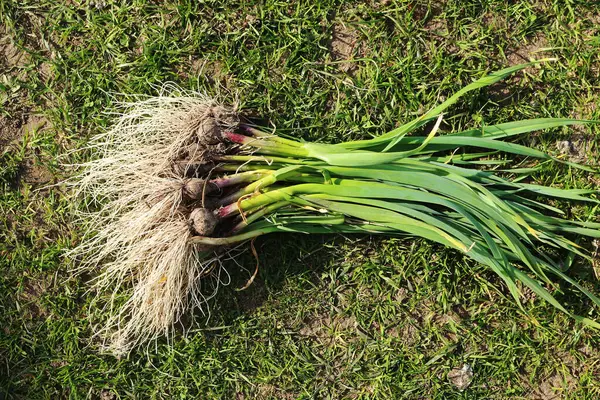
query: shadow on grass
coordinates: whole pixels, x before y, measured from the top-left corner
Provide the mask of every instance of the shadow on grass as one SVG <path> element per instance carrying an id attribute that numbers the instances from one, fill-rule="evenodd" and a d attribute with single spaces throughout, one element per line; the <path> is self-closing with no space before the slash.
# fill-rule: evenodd
<path id="1" fill-rule="evenodd" d="M 230 325 L 238 318 L 249 315 L 268 301 L 276 297 L 278 292 L 282 291 L 289 280 L 300 275 L 306 276 L 307 284 L 318 285 L 322 272 L 339 260 L 339 255 L 329 247 L 344 239 L 340 237 L 317 235 L 290 234 L 288 235 L 268 235 L 257 240 L 254 245 L 258 255 L 258 260 L 253 257 L 249 243 L 244 244 L 241 248 L 246 250 L 237 257 L 235 262 L 230 260 L 225 262 L 224 267 L 227 271 L 225 279 L 231 280 L 228 285 L 220 287 L 216 296 L 209 301 L 211 309 L 211 319 L 207 323 L 207 329 L 212 325 L 211 320 L 217 321 L 223 325 Z M 258 272 L 253 282 L 248 284 L 255 269 L 258 261 Z M 207 320 L 201 314 L 196 313 L 196 318 Z"/>

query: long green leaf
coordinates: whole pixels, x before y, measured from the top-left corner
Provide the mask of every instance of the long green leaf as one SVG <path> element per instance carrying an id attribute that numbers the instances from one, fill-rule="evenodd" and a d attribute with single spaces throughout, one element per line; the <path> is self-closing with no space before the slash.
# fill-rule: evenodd
<path id="1" fill-rule="evenodd" d="M 491 85 L 522 69 L 546 61 L 550 59 L 544 59 L 510 67 L 494 72 L 475 81 L 461 89 L 446 100 L 441 104 L 433 108 L 422 116 L 395 129 L 385 134 L 373 139 L 342 143 L 337 146 L 349 149 L 354 149 L 367 148 L 383 144 L 387 145 L 384 151 L 389 150 L 398 143 L 406 133 L 411 131 L 437 116 L 455 103 L 465 94 L 471 91 Z"/>

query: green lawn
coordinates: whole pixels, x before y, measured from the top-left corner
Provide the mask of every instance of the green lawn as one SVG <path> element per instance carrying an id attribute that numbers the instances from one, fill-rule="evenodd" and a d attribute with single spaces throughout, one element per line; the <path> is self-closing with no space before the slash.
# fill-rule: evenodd
<path id="1" fill-rule="evenodd" d="M 62 185 L 47 187 L 69 176 L 64 165 L 84 160 L 85 154 L 71 152 L 109 124 L 111 105 L 125 94 L 156 93 L 156 85 L 168 81 L 238 100 L 245 112 L 290 135 L 316 141 L 333 142 L 383 133 L 432 107 L 454 91 L 490 71 L 536 58 L 557 57 L 557 62 L 532 67 L 503 83 L 466 96 L 443 122 L 443 131 L 517 119 L 541 117 L 600 118 L 600 4 L 585 0 L 507 1 L 496 0 L 392 1 L 158 1 L 0 0 L 0 365 L 0 398 L 35 399 L 87 398 L 102 399 L 192 398 L 255 399 L 369 398 L 452 399 L 457 398 L 600 399 L 600 340 L 597 332 L 580 325 L 531 294 L 524 301 L 527 314 L 518 308 L 496 274 L 457 253 L 423 240 L 362 237 L 270 236 L 256 241 L 261 270 L 252 287 L 240 292 L 255 264 L 251 253 L 240 258 L 247 271 L 232 262 L 223 281 L 232 280 L 212 302 L 211 317 L 184 327 L 188 334 L 135 351 L 123 359 L 98 353 L 90 343 L 91 323 L 102 319 L 98 310 L 88 308 L 92 295 L 86 292 L 86 277 L 69 278 L 71 265 L 61 254 L 78 241 L 79 227 L 70 217 L 71 204 Z M 597 166 L 599 127 L 554 130 L 524 137 L 523 142 L 552 153 Z M 534 176 L 538 183 L 570 188 L 598 188 L 600 177 L 555 165 Z M 570 274 L 600 293 L 596 275 L 598 265 L 575 263 Z M 581 295 L 566 290 L 554 295 L 583 316 L 591 306 Z M 580 205 L 565 210 L 577 218 L 599 219 L 594 208 Z M 461 392 L 456 372 L 467 364 L 474 373 L 469 386 Z M 593 253 L 599 243 L 584 243 Z M 587 316 L 600 319 L 597 310 Z"/>

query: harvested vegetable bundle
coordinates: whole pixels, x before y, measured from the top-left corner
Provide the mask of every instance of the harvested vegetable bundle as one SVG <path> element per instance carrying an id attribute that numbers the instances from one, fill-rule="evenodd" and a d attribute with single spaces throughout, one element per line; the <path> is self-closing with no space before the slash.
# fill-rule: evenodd
<path id="1" fill-rule="evenodd" d="M 541 129 L 591 122 L 571 119 L 549 118 L 518 121 L 436 136 L 445 110 L 467 92 L 494 83 L 532 63 L 502 70 L 475 81 L 426 114 L 386 134 L 372 139 L 333 144 L 297 142 L 240 122 L 235 110 L 195 93 L 185 92 L 170 96 L 177 89 L 169 86 L 159 96 L 128 104 L 114 127 L 91 143 L 101 153 L 99 158 L 84 165 L 83 172 L 75 179 L 80 197 L 94 200 L 95 209 L 82 215 L 89 229 L 85 239 L 71 254 L 82 259 L 82 271 L 103 267 L 95 282 L 97 289 L 115 294 L 106 304 L 111 318 L 101 331 L 112 351 L 125 352 L 135 345 L 172 332 L 173 326 L 189 308 L 202 307 L 206 299 L 198 289 L 200 280 L 221 270 L 221 261 L 229 248 L 270 232 L 351 233 L 419 236 L 463 252 L 500 275 L 517 302 L 520 296 L 517 280 L 565 313 L 586 324 L 600 327 L 595 321 L 569 313 L 543 285 L 553 286 L 550 275 L 567 281 L 600 306 L 600 299 L 569 277 L 562 268 L 542 251 L 545 246 L 583 257 L 590 257 L 570 236 L 600 237 L 600 223 L 568 221 L 560 210 L 543 202 L 543 197 L 596 203 L 593 190 L 566 190 L 524 183 L 522 179 L 506 178 L 485 167 L 503 165 L 508 161 L 488 157 L 502 152 L 549 162 L 563 162 L 575 168 L 590 169 L 559 160 L 537 150 L 503 140 Z M 407 135 L 434 123 L 425 136 Z M 126 302 L 117 301 L 117 293 L 127 292 Z"/>

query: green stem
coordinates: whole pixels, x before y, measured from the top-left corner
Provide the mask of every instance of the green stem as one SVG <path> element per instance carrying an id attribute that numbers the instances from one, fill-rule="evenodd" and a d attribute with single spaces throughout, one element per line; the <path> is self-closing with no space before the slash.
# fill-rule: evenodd
<path id="1" fill-rule="evenodd" d="M 302 147 L 292 146 L 278 142 L 255 138 L 231 132 L 227 132 L 223 134 L 227 139 L 234 143 L 240 144 L 244 146 L 252 147 L 257 149 L 257 152 L 266 152 L 271 154 L 288 156 L 299 157 L 308 157 L 308 151 Z"/>
<path id="2" fill-rule="evenodd" d="M 259 230 L 255 230 L 232 236 L 226 237 L 218 238 L 199 236 L 194 236 L 190 238 L 190 243 L 203 244 L 213 246 L 225 246 L 234 244 L 242 242 L 259 236 L 268 233 L 277 231 L 278 227 L 272 227 L 264 228 Z"/>
<path id="3" fill-rule="evenodd" d="M 303 145 L 296 141 L 277 136 L 277 135 L 259 130 L 259 129 L 248 126 L 241 126 L 244 130 L 256 137 L 260 137 L 261 139 L 275 142 L 287 145 L 293 147 L 300 147 Z"/>
<path id="4" fill-rule="evenodd" d="M 213 238 L 214 237 L 194 236 L 189 239 L 190 243 L 202 244 L 212 246 L 225 246 L 238 243 L 266 234 L 274 232 L 289 232 L 312 233 L 321 233 L 332 232 L 335 226 L 345 227 L 345 220 L 343 216 L 338 215 L 332 216 L 314 217 L 316 216 L 307 217 L 305 222 L 300 218 L 293 219 L 293 222 L 287 225 L 284 223 L 276 225 L 268 225 L 258 229 L 253 229 L 247 232 L 227 237 Z M 326 226 L 331 225 L 331 227 Z"/>
<path id="5" fill-rule="evenodd" d="M 270 166 L 273 163 L 296 164 L 305 164 L 307 162 L 293 158 L 279 157 L 275 157 L 244 155 L 226 155 L 224 156 L 217 156 L 213 157 L 213 160 L 218 161 L 223 161 L 246 162 L 263 162 Z"/>
<path id="6" fill-rule="evenodd" d="M 257 211 L 249 216 L 244 220 L 239 223 L 232 229 L 232 233 L 235 233 L 243 229 L 253 222 L 262 217 L 278 209 L 290 204 L 290 201 L 280 201 L 282 202 L 277 202 L 263 208 Z"/>
<path id="7" fill-rule="evenodd" d="M 273 173 L 271 170 L 259 169 L 256 170 L 248 171 L 225 176 L 219 178 L 211 179 L 210 182 L 215 185 L 220 189 L 231 186 L 237 185 L 241 183 L 257 181 L 255 180 L 260 179 Z"/>

